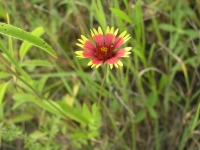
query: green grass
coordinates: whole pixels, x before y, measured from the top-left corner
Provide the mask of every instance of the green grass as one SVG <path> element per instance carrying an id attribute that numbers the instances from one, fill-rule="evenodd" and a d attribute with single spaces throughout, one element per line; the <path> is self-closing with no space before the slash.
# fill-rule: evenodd
<path id="1" fill-rule="evenodd" d="M 187 0 L 177 1 L 170 1 L 136 0 L 135 2 L 126 0 L 74 0 L 28 0 L 18 1 L 12 0 L 8 1 L 2 0 L 0 6 L 0 15 L 1 23 L 6 26 L 0 28 L 1 37 L 0 44 L 0 149 L 61 150 L 73 150 L 77 149 L 86 150 L 195 150 L 200 148 L 199 128 L 200 124 L 200 77 L 199 73 L 200 65 L 199 57 L 200 49 L 200 36 L 199 32 L 200 24 L 199 17 L 200 13 L 199 2 Z M 76 58 L 75 51 L 81 49 L 75 45 L 82 34 L 91 39 L 90 29 L 101 26 L 105 33 L 106 26 L 118 27 L 120 32 L 126 31 L 132 38 L 124 45 L 133 47 L 130 57 L 122 59 L 124 66 L 117 69 L 107 70 L 106 77 L 104 66 L 97 68 L 91 68 L 87 66 L 89 60 Z M 105 75 L 105 82 L 101 92 L 101 84 Z M 101 93 L 100 105 L 98 105 L 98 98 Z M 42 45 L 43 39 L 47 47 Z"/>

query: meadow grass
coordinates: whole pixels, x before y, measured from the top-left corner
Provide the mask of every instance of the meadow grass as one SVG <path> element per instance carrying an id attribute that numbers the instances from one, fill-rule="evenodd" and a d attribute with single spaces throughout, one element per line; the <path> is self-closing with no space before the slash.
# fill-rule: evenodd
<path id="1" fill-rule="evenodd" d="M 13 25 L 0 26 L 1 39 L 0 44 L 0 146 L 3 150 L 19 149 L 42 150 L 74 150 L 78 149 L 85 150 L 198 150 L 200 146 L 199 128 L 200 124 L 200 84 L 199 63 L 200 35 L 199 31 L 200 25 L 200 14 L 199 1 L 182 0 L 178 1 L 160 0 L 101 0 L 27 0 L 19 1 L 11 0 L 7 1 L 1 0 L 0 15 L 1 22 Z M 77 58 L 74 52 L 81 49 L 75 44 L 82 34 L 91 39 L 90 30 L 99 26 L 105 31 L 107 26 L 118 28 L 120 32 L 126 30 L 132 37 L 125 45 L 133 47 L 130 57 L 122 59 L 124 66 L 119 68 L 108 69 L 105 64 L 96 69 L 87 66 L 89 60 Z M 45 40 L 45 46 L 37 42 L 40 38 Z M 15 27 L 23 29 L 21 35 Z M 98 105 L 98 99 L 101 95 L 100 103 Z M 102 81 L 105 76 L 105 81 L 102 86 Z M 22 38 L 22 42 L 15 38 Z M 34 35 L 31 39 L 30 32 Z M 105 75 L 105 67 L 107 70 Z"/>

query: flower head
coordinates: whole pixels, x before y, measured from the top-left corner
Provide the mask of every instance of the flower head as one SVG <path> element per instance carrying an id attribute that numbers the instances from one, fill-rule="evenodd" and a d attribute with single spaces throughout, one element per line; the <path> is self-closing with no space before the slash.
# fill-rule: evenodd
<path id="1" fill-rule="evenodd" d="M 88 66 L 94 67 L 95 65 L 97 69 L 101 64 L 105 63 L 109 64 L 109 65 L 112 70 L 113 66 L 113 65 L 118 68 L 118 66 L 123 66 L 123 64 L 120 60 L 119 58 L 124 57 L 129 57 L 130 51 L 133 47 L 120 48 L 121 44 L 122 45 L 131 38 L 129 34 L 126 34 L 126 31 L 122 32 L 119 36 L 117 36 L 118 30 L 117 28 L 115 31 L 113 27 L 107 27 L 105 36 L 103 33 L 101 27 L 98 27 L 98 30 L 95 29 L 91 30 L 91 34 L 93 39 L 93 41 L 91 41 L 87 38 L 85 36 L 81 35 L 81 39 L 77 39 L 81 43 L 76 43 L 76 45 L 84 49 L 84 51 L 76 51 L 77 57 L 84 58 L 88 58 L 92 60 L 88 63 Z"/>

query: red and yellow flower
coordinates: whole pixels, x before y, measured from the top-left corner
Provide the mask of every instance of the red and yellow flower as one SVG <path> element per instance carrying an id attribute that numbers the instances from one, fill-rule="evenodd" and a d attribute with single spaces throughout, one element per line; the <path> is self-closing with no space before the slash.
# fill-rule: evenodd
<path id="1" fill-rule="evenodd" d="M 98 68 L 101 64 L 105 63 L 109 64 L 109 65 L 111 69 L 112 69 L 114 65 L 117 69 L 119 65 L 120 66 L 123 66 L 123 64 L 120 60 L 121 57 L 129 57 L 130 51 L 133 47 L 120 48 L 123 44 L 131 38 L 129 34 L 128 35 L 126 31 L 122 32 L 119 36 L 117 36 L 118 30 L 117 28 L 115 31 L 113 27 L 107 27 L 105 37 L 102 31 L 101 27 L 98 27 L 98 30 L 95 29 L 91 30 L 91 34 L 93 39 L 93 41 L 91 41 L 87 38 L 85 36 L 81 35 L 81 39 L 77 39 L 81 43 L 76 43 L 76 45 L 84 49 L 84 51 L 76 51 L 77 57 L 82 58 L 88 58 L 92 60 L 88 63 L 88 66 L 94 67 Z"/>

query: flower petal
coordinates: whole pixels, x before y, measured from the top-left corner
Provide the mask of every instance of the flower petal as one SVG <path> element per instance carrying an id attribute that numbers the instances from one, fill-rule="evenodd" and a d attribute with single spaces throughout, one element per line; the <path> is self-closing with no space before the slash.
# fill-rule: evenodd
<path id="1" fill-rule="evenodd" d="M 88 63 L 88 66 L 91 66 L 92 69 L 95 65 L 97 69 L 103 62 L 103 60 L 95 59 L 94 59 L 92 60 Z"/>
<path id="2" fill-rule="evenodd" d="M 111 70 L 113 68 L 113 64 L 109 64 Z"/>
<path id="3" fill-rule="evenodd" d="M 92 63 L 96 65 L 98 64 L 102 64 L 103 62 L 103 60 L 95 59 L 94 60 L 93 58 Z"/>
<path id="4" fill-rule="evenodd" d="M 109 64 L 114 64 L 118 62 L 120 60 L 116 57 L 112 57 L 107 60 L 105 61 Z"/>
<path id="5" fill-rule="evenodd" d="M 83 51 L 76 51 L 74 52 L 78 55 L 75 57 L 84 58 L 83 55 Z"/>
<path id="6" fill-rule="evenodd" d="M 78 55 L 75 57 L 86 58 L 90 58 L 94 59 L 97 57 L 94 55 L 95 54 L 90 52 L 84 51 L 76 51 L 75 53 Z"/>
<path id="7" fill-rule="evenodd" d="M 114 65 L 117 69 L 118 67 L 117 63 L 114 63 Z"/>
<path id="8" fill-rule="evenodd" d="M 95 47 L 91 41 L 84 36 L 82 34 L 81 37 L 83 39 L 79 39 L 77 40 L 81 43 L 76 43 L 76 45 L 86 50 L 90 51 L 94 51 L 95 49 Z"/>
<path id="9" fill-rule="evenodd" d="M 96 57 L 94 54 L 94 53 L 84 51 L 82 55 L 83 55 L 84 58 L 91 58 L 95 59 Z"/>
<path id="10" fill-rule="evenodd" d="M 123 63 L 119 60 L 117 63 L 119 66 L 123 66 Z"/>
<path id="11" fill-rule="evenodd" d="M 123 32 L 116 39 L 113 45 L 115 49 L 119 47 L 131 38 L 129 34 L 128 35 L 126 35 L 126 31 Z M 126 36 L 125 36 L 126 35 Z"/>
<path id="12" fill-rule="evenodd" d="M 115 53 L 115 57 L 123 57 L 125 55 L 126 51 L 125 49 L 121 49 L 119 50 Z"/>
<path id="13" fill-rule="evenodd" d="M 96 47 L 94 46 L 92 42 L 88 40 L 89 41 L 86 41 L 84 45 L 84 49 L 88 50 L 89 51 L 94 51 Z"/>
<path id="14" fill-rule="evenodd" d="M 96 68 L 97 68 L 102 64 L 98 64 L 97 66 L 96 64 Z"/>
<path id="15" fill-rule="evenodd" d="M 133 48 L 131 47 L 127 47 L 119 50 L 115 53 L 115 57 L 130 57 L 128 55 L 132 52 L 128 52 Z"/>
<path id="16" fill-rule="evenodd" d="M 101 27 L 98 27 L 98 31 L 95 29 L 91 30 L 91 34 L 93 39 L 97 46 L 100 46 L 104 44 L 104 37 Z"/>
<path id="17" fill-rule="evenodd" d="M 91 66 L 93 64 L 92 61 L 92 59 L 87 65 L 87 66 Z"/>
<path id="18" fill-rule="evenodd" d="M 113 26 L 110 30 L 109 25 L 106 30 L 105 44 L 108 46 L 110 46 L 115 38 L 118 32 L 118 28 L 114 33 L 114 29 Z"/>
<path id="19" fill-rule="evenodd" d="M 113 64 L 117 69 L 118 67 L 119 66 L 123 66 L 123 64 L 117 57 L 113 57 L 111 58 L 106 61 L 110 66 L 111 70 L 113 68 Z"/>

